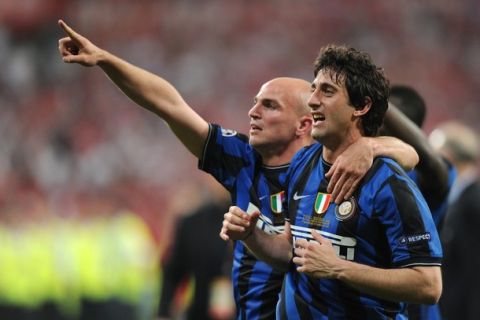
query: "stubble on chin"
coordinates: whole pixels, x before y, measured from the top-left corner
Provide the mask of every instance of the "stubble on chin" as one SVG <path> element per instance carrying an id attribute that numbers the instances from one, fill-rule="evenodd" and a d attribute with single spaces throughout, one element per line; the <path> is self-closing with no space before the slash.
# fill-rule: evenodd
<path id="1" fill-rule="evenodd" d="M 322 139 L 323 135 L 322 133 L 317 130 L 312 130 L 311 134 L 312 138 L 316 140 L 316 141 L 320 141 Z"/>

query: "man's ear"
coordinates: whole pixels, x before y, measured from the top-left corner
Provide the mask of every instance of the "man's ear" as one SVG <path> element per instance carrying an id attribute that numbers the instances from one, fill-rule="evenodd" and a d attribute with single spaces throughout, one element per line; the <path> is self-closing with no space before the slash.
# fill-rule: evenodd
<path id="1" fill-rule="evenodd" d="M 363 107 L 359 108 L 356 108 L 353 113 L 354 116 L 360 117 L 364 115 L 370 110 L 372 103 L 372 102 L 371 98 L 367 96 L 364 100 L 364 103 Z"/>
<path id="2" fill-rule="evenodd" d="M 304 116 L 300 118 L 299 123 L 297 127 L 297 134 L 299 135 L 310 134 L 311 129 L 313 124 L 313 120 L 311 116 Z"/>

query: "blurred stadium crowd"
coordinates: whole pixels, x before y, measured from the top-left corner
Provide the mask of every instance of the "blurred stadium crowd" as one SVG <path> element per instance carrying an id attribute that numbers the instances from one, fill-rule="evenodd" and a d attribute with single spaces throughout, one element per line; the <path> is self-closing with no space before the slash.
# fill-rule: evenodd
<path id="1" fill-rule="evenodd" d="M 68 220 L 44 216 L 40 219 L 24 221 L 21 225 L 4 221 L 0 226 L 0 318 L 5 320 L 14 319 L 47 319 L 51 320 L 74 319 L 152 319 L 156 311 L 161 273 L 159 274 L 157 252 L 146 226 L 137 215 L 127 212 L 120 212 L 112 216 L 98 215 L 86 221 Z"/>
<path id="2" fill-rule="evenodd" d="M 2 242 L 15 236 L 9 226 L 28 234 L 32 225 L 63 219 L 55 233 L 82 233 L 85 228 L 72 226 L 71 219 L 88 222 L 98 215 L 105 215 L 112 219 L 120 212 L 128 210 L 141 217 L 148 227 L 156 248 L 155 256 L 168 246 L 175 215 L 207 197 L 205 175 L 195 170 L 196 162 L 176 140 L 164 123 L 151 114 L 134 106 L 99 72 L 86 72 L 80 67 L 65 67 L 57 53 L 57 40 L 63 35 L 55 22 L 61 17 L 99 45 L 132 62 L 164 77 L 177 87 L 191 105 L 205 118 L 243 132 L 247 130 L 247 111 L 260 84 L 273 77 L 283 75 L 312 78 L 312 63 L 320 46 L 330 42 L 343 43 L 367 51 L 383 66 L 392 83 L 402 83 L 414 86 L 422 93 L 428 105 L 427 132 L 441 121 L 455 118 L 475 127 L 480 119 L 477 109 L 480 98 L 480 37 L 479 2 L 474 0 L 453 1 L 445 0 L 408 2 L 375 0 L 366 3 L 355 1 L 275 1 L 101 0 L 9 0 L 0 2 L 0 166 L 0 235 Z"/>

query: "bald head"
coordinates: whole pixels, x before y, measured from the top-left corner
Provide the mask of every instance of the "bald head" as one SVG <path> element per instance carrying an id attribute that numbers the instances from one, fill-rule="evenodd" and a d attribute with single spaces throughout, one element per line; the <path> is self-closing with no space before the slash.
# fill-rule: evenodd
<path id="1" fill-rule="evenodd" d="M 290 162 L 292 156 L 301 148 L 312 143 L 311 131 L 313 120 L 307 103 L 310 95 L 310 83 L 302 79 L 283 77 L 279 77 L 271 80 L 262 85 L 254 100 L 254 104 L 248 113 L 250 120 L 249 142 L 261 155 L 265 165 L 282 165 Z"/>
<path id="2" fill-rule="evenodd" d="M 278 97 L 278 101 L 287 105 L 293 107 L 298 116 L 308 115 L 310 112 L 308 105 L 308 100 L 311 94 L 310 90 L 311 84 L 307 81 L 299 78 L 283 77 L 277 77 L 263 84 L 260 91 L 266 91 L 270 92 Z"/>

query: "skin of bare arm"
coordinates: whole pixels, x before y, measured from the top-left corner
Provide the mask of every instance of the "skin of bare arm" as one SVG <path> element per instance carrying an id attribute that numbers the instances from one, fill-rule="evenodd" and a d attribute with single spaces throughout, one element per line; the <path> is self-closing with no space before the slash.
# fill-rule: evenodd
<path id="1" fill-rule="evenodd" d="M 337 279 L 365 293 L 384 299 L 395 301 L 405 301 L 413 303 L 431 304 L 438 303 L 442 290 L 441 274 L 440 267 L 434 266 L 418 266 L 410 268 L 382 269 L 360 264 L 342 259 L 337 256 L 330 241 L 315 231 L 311 231 L 315 241 L 308 241 L 304 239 L 296 239 L 293 262 L 297 265 L 297 271 L 319 279 Z"/>
<path id="2" fill-rule="evenodd" d="M 99 66 L 112 81 L 133 101 L 144 108 L 153 112 L 165 120 L 175 134 L 193 155 L 199 158 L 202 156 L 204 142 L 208 134 L 208 123 L 189 106 L 175 88 L 168 82 L 160 77 L 133 65 L 106 51 L 97 47 L 86 38 L 76 32 L 60 19 L 59 24 L 68 36 L 59 40 L 59 50 L 65 63 L 76 63 L 86 66 Z"/>

